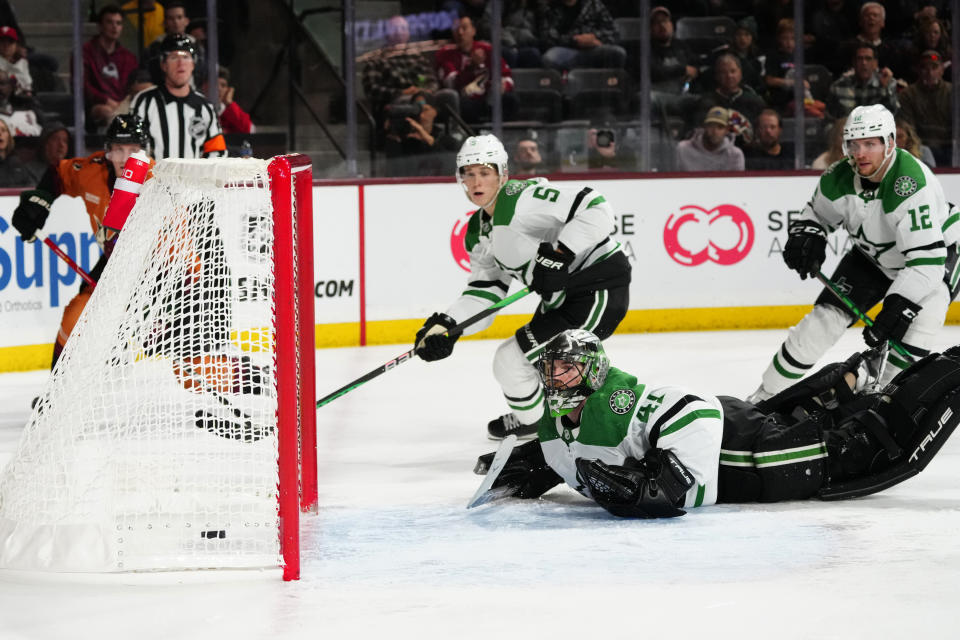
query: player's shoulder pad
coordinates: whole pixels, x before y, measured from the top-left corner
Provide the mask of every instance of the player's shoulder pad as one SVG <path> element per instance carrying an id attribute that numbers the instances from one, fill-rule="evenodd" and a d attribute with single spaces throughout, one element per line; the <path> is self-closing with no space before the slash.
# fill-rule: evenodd
<path id="1" fill-rule="evenodd" d="M 479 241 L 481 233 L 481 228 L 483 213 L 483 209 L 477 209 L 470 217 L 467 224 L 467 229 L 464 238 L 464 243 L 465 247 L 468 252 L 472 251 Z"/>
<path id="2" fill-rule="evenodd" d="M 855 195 L 854 180 L 854 171 L 847 158 L 845 157 L 838 160 L 828 167 L 821 176 L 819 180 L 818 187 L 821 194 L 829 200 L 834 201 L 845 195 Z"/>
<path id="3" fill-rule="evenodd" d="M 921 162 L 907 151 L 898 148 L 891 167 L 881 184 L 880 192 L 884 213 L 889 213 L 895 210 L 906 200 L 915 194 L 928 183 Z"/>
<path id="4" fill-rule="evenodd" d="M 612 367 L 602 388 L 590 395 L 585 403 L 581 418 L 581 430 L 578 439 L 581 443 L 600 446 L 617 446 L 627 435 L 631 418 L 634 414 L 637 404 L 644 392 L 644 385 L 638 383 L 636 377 Z"/>
<path id="5" fill-rule="evenodd" d="M 500 189 L 494 211 L 494 226 L 504 226 L 509 225 L 515 214 L 518 201 L 522 193 L 529 187 L 539 183 L 535 180 L 508 180 L 504 186 Z"/>

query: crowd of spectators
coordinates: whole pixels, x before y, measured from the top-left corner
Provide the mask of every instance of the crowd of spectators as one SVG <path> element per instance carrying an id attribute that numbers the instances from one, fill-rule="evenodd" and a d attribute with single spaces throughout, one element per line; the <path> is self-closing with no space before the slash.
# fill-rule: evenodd
<path id="1" fill-rule="evenodd" d="M 524 105 L 530 91 L 515 84 L 518 69 L 542 69 L 558 71 L 561 85 L 558 98 L 564 104 L 571 102 L 562 89 L 575 68 L 625 69 L 629 81 L 620 86 L 629 108 L 613 114 L 605 107 L 588 114 L 589 124 L 568 125 L 582 127 L 590 168 L 636 169 L 639 156 L 620 136 L 638 120 L 640 76 L 649 72 L 652 126 L 673 143 L 654 152 L 675 156 L 660 166 L 685 170 L 794 169 L 795 55 L 798 47 L 804 48 L 804 102 L 806 166 L 814 167 L 838 158 L 833 143 L 846 115 L 859 104 L 882 104 L 896 114 L 919 143 L 909 147 L 931 164 L 950 164 L 952 149 L 951 83 L 943 79 L 951 60 L 949 3 L 934 0 L 891 3 L 855 0 L 809 0 L 805 2 L 802 38 L 797 39 L 791 0 L 677 0 L 650 8 L 649 25 L 639 25 L 639 3 L 614 0 L 504 0 L 502 9 L 501 50 L 501 96 L 504 122 L 529 128 Z M 490 60 L 491 11 L 487 0 L 451 0 L 442 5 L 457 9 L 449 31 L 433 33 L 433 40 L 410 42 L 405 17 L 393 16 L 389 45 L 359 58 L 365 93 L 384 141 L 393 102 L 406 102 L 415 90 L 440 105 L 437 123 L 457 120 L 481 130 L 491 121 Z M 525 140 L 516 165 L 531 174 L 543 170 L 528 157 L 556 152 L 548 135 Z M 718 38 L 691 37 L 691 28 L 712 18 Z M 650 39 L 649 68 L 639 68 L 639 37 Z M 573 119 L 568 108 L 561 119 L 542 128 L 550 132 Z M 613 144 L 597 146 L 597 132 L 609 130 Z M 439 149 L 420 146 L 422 153 L 436 153 Z"/>
<path id="2" fill-rule="evenodd" d="M 228 68 L 220 67 L 218 74 L 217 104 L 209 104 L 203 94 L 207 91 L 205 57 L 206 23 L 203 17 L 191 21 L 186 3 L 179 0 L 131 0 L 121 5 L 97 3 L 100 7 L 92 18 L 98 33 L 82 44 L 82 75 L 85 133 L 101 136 L 117 115 L 132 113 L 136 97 L 156 88 L 171 100 L 176 96 L 199 115 L 186 122 L 191 136 L 200 119 L 208 127 L 193 146 L 196 150 L 181 152 L 187 157 L 222 153 L 220 131 L 227 133 L 250 134 L 255 129 L 250 117 L 235 100 Z M 30 46 L 13 12 L 0 10 L 0 187 L 33 186 L 48 167 L 67 157 L 73 132 L 73 105 L 59 100 L 55 105 L 52 96 L 68 95 L 69 73 L 61 73 L 57 61 L 49 55 Z M 171 92 L 172 81 L 166 60 L 173 41 L 190 44 L 174 54 L 192 58 L 191 73 L 184 88 Z M 137 29 L 138 9 L 143 12 L 145 43 L 140 58 L 120 43 L 124 29 Z M 157 123 L 151 151 L 159 149 L 166 155 L 172 154 L 159 139 L 159 130 L 173 127 L 172 122 Z M 145 112 L 138 114 L 148 127 L 151 123 Z M 203 103 L 208 104 L 210 116 L 204 116 Z M 210 142 L 219 136 L 220 142 Z"/>

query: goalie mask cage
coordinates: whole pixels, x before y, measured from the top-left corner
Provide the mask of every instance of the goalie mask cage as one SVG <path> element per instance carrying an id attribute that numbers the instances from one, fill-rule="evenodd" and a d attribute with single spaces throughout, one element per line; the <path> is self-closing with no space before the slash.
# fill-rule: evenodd
<path id="1" fill-rule="evenodd" d="M 154 169 L 126 223 L 110 259 L 24 431 L 16 452 L 0 478 L 0 568 L 65 572 L 118 572 L 283 567 L 284 580 L 299 578 L 299 511 L 316 509 L 316 481 L 311 167 L 307 157 L 295 154 L 272 159 L 164 160 Z"/>

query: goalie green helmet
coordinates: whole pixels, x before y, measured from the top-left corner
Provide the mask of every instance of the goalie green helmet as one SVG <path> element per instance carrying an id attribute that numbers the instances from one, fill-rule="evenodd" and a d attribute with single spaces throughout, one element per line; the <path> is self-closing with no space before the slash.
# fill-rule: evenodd
<path id="1" fill-rule="evenodd" d="M 591 394 L 603 386 L 610 368 L 610 362 L 599 338 L 591 332 L 580 329 L 573 329 L 562 332 L 548 342 L 538 360 L 537 369 L 544 388 L 548 407 L 552 416 L 560 416 L 569 413 Z"/>
<path id="2" fill-rule="evenodd" d="M 879 104 L 858 106 L 851 111 L 844 124 L 842 150 L 856 170 L 848 145 L 848 141 L 878 137 L 884 142 L 884 164 L 896 150 L 896 127 L 893 115 L 887 108 Z M 875 173 L 865 177 L 869 179 L 873 177 Z"/>

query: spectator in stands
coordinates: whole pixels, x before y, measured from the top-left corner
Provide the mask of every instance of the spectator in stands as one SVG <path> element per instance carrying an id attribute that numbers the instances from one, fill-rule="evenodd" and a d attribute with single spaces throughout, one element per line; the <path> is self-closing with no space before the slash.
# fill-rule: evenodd
<path id="1" fill-rule="evenodd" d="M 125 96 L 132 75 L 138 67 L 136 56 L 118 42 L 122 32 L 123 18 L 121 10 L 115 5 L 105 5 L 97 15 L 98 35 L 83 45 L 83 72 L 84 94 L 88 118 L 97 126 L 104 126 L 112 120 Z"/>
<path id="2" fill-rule="evenodd" d="M 44 127 L 40 136 L 37 153 L 31 162 L 27 162 L 27 167 L 31 174 L 36 177 L 43 176 L 49 167 L 57 165 L 68 155 L 70 142 L 68 128 L 60 121 L 51 121 Z"/>
<path id="3" fill-rule="evenodd" d="M 541 40 L 541 46 L 545 51 L 541 59 L 544 66 L 562 71 L 580 67 L 603 68 L 622 68 L 626 60 L 626 50 L 617 44 L 618 34 L 611 15 L 601 0 L 550 0 L 542 12 L 538 29 Z"/>
<path id="4" fill-rule="evenodd" d="M 677 147 L 678 169 L 682 171 L 728 171 L 745 170 L 744 153 L 733 143 L 733 137 L 729 132 L 729 111 L 721 107 L 713 107 L 707 114 L 703 122 L 703 127 L 695 129 L 691 138 L 680 142 Z"/>
<path id="5" fill-rule="evenodd" d="M 763 91 L 763 64 L 759 57 L 759 50 L 755 41 L 755 23 L 748 19 L 743 19 L 738 22 L 731 45 L 727 51 L 736 55 L 739 60 L 741 69 L 744 86 L 750 87 L 758 94 Z"/>
<path id="6" fill-rule="evenodd" d="M 841 44 L 850 38 L 850 34 L 855 32 L 857 25 L 857 8 L 853 0 L 825 0 L 813 13 L 810 24 L 810 30 L 814 38 L 814 45 L 811 50 L 810 62 L 824 65 L 836 76 L 845 70 L 846 61 L 838 59 L 837 51 Z"/>
<path id="7" fill-rule="evenodd" d="M 404 16 L 396 15 L 387 22 L 387 46 L 365 55 L 361 73 L 361 80 L 364 91 L 379 122 L 384 122 L 384 108 L 399 96 L 423 92 L 434 92 L 438 84 L 431 62 L 420 48 L 409 43 L 409 26 Z"/>
<path id="8" fill-rule="evenodd" d="M 501 36 L 502 56 L 512 68 L 536 68 L 541 66 L 541 55 L 538 38 L 535 34 L 537 26 L 536 15 L 533 9 L 533 0 L 505 0 L 502 9 L 502 31 Z M 482 20 L 478 27 L 478 34 L 491 34 L 490 25 L 492 21 L 492 3 L 486 3 Z"/>
<path id="9" fill-rule="evenodd" d="M 766 108 L 766 103 L 748 86 L 744 86 L 740 58 L 732 52 L 726 52 L 717 56 L 713 66 L 715 85 L 714 90 L 701 96 L 694 122 L 701 122 L 711 107 L 718 106 L 738 111 L 752 124 L 756 122 L 756 118 L 762 110 Z"/>
<path id="10" fill-rule="evenodd" d="M 900 77 L 910 83 L 916 82 L 919 76 L 919 67 L 923 61 L 922 56 L 929 51 L 936 51 L 940 56 L 945 71 L 949 68 L 952 58 L 952 50 L 946 30 L 937 18 L 922 13 L 917 21 L 916 32 L 913 39 L 904 49 L 901 64 L 902 64 Z"/>
<path id="11" fill-rule="evenodd" d="M 21 162 L 14 153 L 15 143 L 14 138 L 5 121 L 0 118 L 0 188 L 21 187 L 32 186 L 36 179 Z"/>
<path id="12" fill-rule="evenodd" d="M 936 161 L 931 150 L 927 145 L 923 144 L 914 127 L 908 122 L 899 117 L 895 119 L 896 127 L 896 146 L 905 150 L 932 168 L 936 167 Z"/>
<path id="13" fill-rule="evenodd" d="M 794 97 L 794 78 L 790 72 L 794 69 L 794 54 L 796 45 L 793 20 L 786 18 L 780 20 L 776 29 L 776 49 L 768 53 L 766 57 L 764 82 L 767 88 L 767 103 L 782 112 Z M 809 88 L 809 83 L 805 80 L 805 88 Z"/>
<path id="14" fill-rule="evenodd" d="M 442 175 L 449 164 L 451 154 L 457 150 L 460 142 L 453 136 L 436 120 L 438 113 L 433 95 L 426 92 L 419 92 L 409 96 L 409 104 L 420 109 L 416 117 L 405 116 L 396 118 L 389 118 L 386 122 L 386 144 L 385 149 L 388 162 L 388 175 L 401 176 L 435 176 Z"/>
<path id="15" fill-rule="evenodd" d="M 794 148 L 792 143 L 781 142 L 780 137 L 782 133 L 782 122 L 780 114 L 775 109 L 767 108 L 760 113 L 755 122 L 755 139 L 753 144 L 746 148 L 745 155 L 746 170 L 790 170 L 794 168 Z"/>
<path id="16" fill-rule="evenodd" d="M 459 109 L 462 117 L 468 124 L 489 120 L 491 111 L 490 102 L 493 98 L 490 91 L 492 47 L 489 43 L 475 40 L 476 30 L 470 17 L 463 16 L 454 21 L 454 42 L 444 46 L 436 52 L 437 77 L 442 85 L 459 93 Z M 504 120 L 512 120 L 519 103 L 513 91 L 513 82 L 510 69 L 505 60 L 501 58 L 501 100 Z"/>
<path id="17" fill-rule="evenodd" d="M 0 26 L 0 74 L 14 77 L 16 82 L 15 92 L 20 95 L 28 95 L 32 93 L 32 80 L 27 59 L 19 44 L 19 37 L 16 30 L 9 26 Z"/>
<path id="18" fill-rule="evenodd" d="M 626 171 L 635 170 L 637 165 L 637 155 L 635 149 L 630 145 L 618 140 L 614 130 L 590 128 L 588 132 L 588 169 L 593 170 L 609 170 Z"/>
<path id="19" fill-rule="evenodd" d="M 124 100 L 118 105 L 117 112 L 120 114 L 129 113 L 131 108 L 133 98 L 140 92 L 155 86 L 148 71 L 144 69 L 137 69 L 130 78 L 130 85 Z"/>
<path id="20" fill-rule="evenodd" d="M 897 96 L 897 84 L 889 67 L 878 68 L 878 62 L 875 50 L 872 46 L 864 44 L 854 49 L 853 69 L 834 81 L 829 88 L 827 103 L 827 111 L 834 117 L 846 116 L 854 107 L 862 105 L 881 104 L 894 114 L 899 110 L 899 102 Z"/>
<path id="21" fill-rule="evenodd" d="M 886 16 L 886 10 L 883 5 L 877 2 L 865 2 L 860 8 L 859 23 L 860 29 L 856 36 L 842 43 L 837 52 L 836 59 L 845 62 L 853 58 L 857 49 L 864 45 L 868 45 L 872 47 L 878 60 L 879 68 L 899 68 L 899 56 L 895 45 L 882 37 L 882 32 L 885 26 Z M 838 69 L 834 73 L 842 71 Z"/>
<path id="22" fill-rule="evenodd" d="M 843 138 L 843 130 L 846 119 L 845 116 L 837 119 L 831 124 L 827 134 L 827 149 L 816 158 L 811 165 L 811 169 L 821 170 L 825 170 L 838 160 L 845 159 L 846 155 L 843 150 L 842 146 Z"/>
<path id="23" fill-rule="evenodd" d="M 161 68 L 162 44 L 168 36 L 184 36 L 190 39 L 194 46 L 196 64 L 193 72 L 192 87 L 202 87 L 206 77 L 206 61 L 204 52 L 198 47 L 193 37 L 186 34 L 186 29 L 190 22 L 184 3 L 177 0 L 172 0 L 165 3 L 163 20 L 164 34 L 158 37 L 150 44 L 141 61 L 141 67 L 147 68 L 155 84 L 160 84 L 163 80 L 163 72 Z"/>
<path id="24" fill-rule="evenodd" d="M 919 136 L 931 149 L 937 163 L 942 166 L 950 166 L 952 162 L 952 138 L 953 134 L 951 105 L 952 91 L 952 84 L 943 80 L 944 66 L 943 60 L 938 51 L 928 50 L 921 55 L 918 71 L 918 80 L 900 94 L 901 116 L 915 127 Z"/>
<path id="25" fill-rule="evenodd" d="M 235 89 L 230 84 L 230 71 L 224 67 L 218 67 L 218 104 L 217 111 L 224 134 L 238 133 L 245 134 L 253 133 L 255 128 L 248 113 L 243 110 L 234 100 Z"/>
<path id="26" fill-rule="evenodd" d="M 674 38 L 674 26 L 670 10 L 662 6 L 651 9 L 651 53 L 650 70 L 653 90 L 667 94 L 679 95 L 689 93 L 691 83 L 699 76 L 697 56 L 690 47 Z"/>
<path id="27" fill-rule="evenodd" d="M 142 46 L 147 47 L 156 40 L 164 36 L 164 24 L 165 14 L 163 5 L 155 0 L 130 0 L 120 6 L 127 19 L 131 24 L 134 33 L 139 33 L 139 21 L 138 6 L 142 10 L 144 22 Z"/>
<path id="28" fill-rule="evenodd" d="M 16 82 L 14 77 L 0 72 L 0 119 L 5 122 L 12 135 L 19 136 L 38 136 L 41 132 L 43 123 L 39 114 L 36 100 L 31 96 L 22 96 L 14 94 Z"/>
<path id="29" fill-rule="evenodd" d="M 517 141 L 512 158 L 511 159 L 517 175 L 528 176 L 541 175 L 548 172 L 540 150 L 539 144 L 537 140 L 534 136 L 534 132 L 523 137 Z"/>

